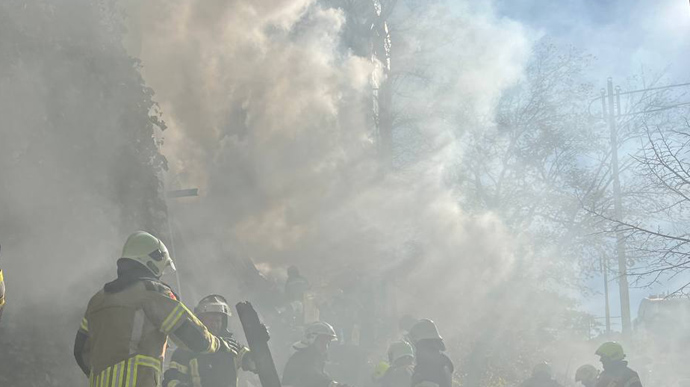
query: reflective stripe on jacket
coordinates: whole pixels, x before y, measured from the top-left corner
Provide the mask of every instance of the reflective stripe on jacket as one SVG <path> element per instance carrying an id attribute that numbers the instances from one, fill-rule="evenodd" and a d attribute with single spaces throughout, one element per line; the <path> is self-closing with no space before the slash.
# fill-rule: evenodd
<path id="1" fill-rule="evenodd" d="M 5 303 L 5 287 L 3 273 L 1 269 L 0 270 L 0 318 L 2 315 L 2 311 L 4 307 Z"/>
<path id="2" fill-rule="evenodd" d="M 196 353 L 213 353 L 219 349 L 220 343 L 218 338 L 210 334 L 206 328 L 185 305 L 177 300 L 170 289 L 159 281 L 148 279 L 140 279 L 113 292 L 102 290 L 91 298 L 75 341 L 75 358 L 84 372 L 89 373 L 90 387 L 160 387 L 161 366 L 167 345 L 168 335 L 180 347 Z"/>
<path id="3" fill-rule="evenodd" d="M 89 387 L 131 387 L 145 385 L 151 385 L 150 382 L 154 382 L 154 386 L 160 385 L 161 361 L 155 358 L 142 355 L 137 355 L 133 357 L 118 363 L 105 369 L 97 375 L 91 374 L 89 378 Z"/>
<path id="4" fill-rule="evenodd" d="M 185 349 L 178 349 L 173 353 L 169 369 L 164 373 L 163 387 L 237 387 L 239 369 L 248 369 L 246 355 L 250 351 L 246 347 L 238 345 L 238 351 L 209 354 L 195 354 Z M 225 340 L 233 340 L 229 338 Z"/>

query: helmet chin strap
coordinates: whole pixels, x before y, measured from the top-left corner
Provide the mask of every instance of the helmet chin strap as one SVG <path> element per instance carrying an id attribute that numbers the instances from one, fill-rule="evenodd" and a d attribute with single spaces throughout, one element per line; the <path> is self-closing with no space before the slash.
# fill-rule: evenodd
<path id="1" fill-rule="evenodd" d="M 227 315 L 223 315 L 222 320 L 221 330 L 223 334 L 228 335 L 226 334 L 230 334 L 229 327 L 229 319 Z"/>

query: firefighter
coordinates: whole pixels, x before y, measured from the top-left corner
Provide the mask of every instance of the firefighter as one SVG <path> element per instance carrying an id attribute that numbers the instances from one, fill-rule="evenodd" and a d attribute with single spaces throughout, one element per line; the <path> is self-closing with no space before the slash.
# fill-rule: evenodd
<path id="1" fill-rule="evenodd" d="M 238 344 L 232 337 L 232 333 L 228 331 L 229 319 L 232 315 L 227 302 L 224 297 L 217 295 L 209 295 L 201 300 L 194 310 L 195 314 L 211 333 L 222 338 L 233 345 L 233 351 L 208 354 L 198 354 L 182 348 L 178 349 L 173 353 L 169 369 L 165 372 L 164 377 L 163 387 L 236 387 L 238 383 L 238 369 L 255 370 L 248 354 L 249 349 Z"/>
<path id="2" fill-rule="evenodd" d="M 5 289 L 4 278 L 2 269 L 0 269 L 0 320 L 1 318 L 5 303 Z"/>
<path id="3" fill-rule="evenodd" d="M 412 347 L 407 342 L 401 341 L 390 344 L 388 351 L 388 363 L 383 363 L 390 366 L 387 366 L 381 376 L 375 379 L 383 387 L 391 387 L 410 386 L 414 369 L 414 352 Z"/>
<path id="4" fill-rule="evenodd" d="M 283 373 L 282 382 L 283 387 L 291 386 L 294 387 L 326 387 L 347 386 L 333 380 L 331 376 L 325 371 L 325 364 L 328 357 L 328 352 L 331 342 L 337 338 L 334 330 L 332 326 L 325 322 L 315 322 L 305 327 L 304 337 L 292 347 L 297 350 L 289 359 L 286 365 Z"/>
<path id="5" fill-rule="evenodd" d="M 300 274 L 299 269 L 295 266 L 290 266 L 287 270 L 288 277 L 285 284 L 284 290 L 287 312 L 286 317 L 291 320 L 290 325 L 303 325 L 305 321 L 305 294 L 310 289 L 310 285 L 307 279 Z"/>
<path id="6" fill-rule="evenodd" d="M 627 367 L 628 362 L 624 360 L 626 355 L 621 345 L 616 342 L 606 342 L 596 350 L 595 354 L 600 356 L 600 360 L 603 366 L 603 371 L 600 375 L 595 386 L 598 387 L 642 387 L 640 379 L 636 372 Z"/>
<path id="7" fill-rule="evenodd" d="M 557 381 L 553 379 L 553 371 L 551 365 L 546 362 L 542 362 L 534 366 L 531 377 L 524 381 L 520 386 L 523 387 L 562 387 Z"/>
<path id="8" fill-rule="evenodd" d="M 454 365 L 448 356 L 443 353 L 446 349 L 443 341 L 434 322 L 428 319 L 421 319 L 410 328 L 409 337 L 414 346 L 416 359 L 416 363 L 412 377 L 412 387 L 420 386 L 429 387 L 452 387 L 452 375 L 454 371 Z"/>
<path id="9" fill-rule="evenodd" d="M 308 280 L 300 274 L 299 269 L 295 266 L 290 266 L 287 270 L 288 277 L 285 284 L 285 294 L 288 302 L 292 302 L 297 301 L 302 302 L 304 298 L 304 294 L 309 290 L 311 286 Z"/>
<path id="10" fill-rule="evenodd" d="M 214 353 L 220 351 L 231 352 L 236 350 L 234 345 L 211 334 L 186 306 L 180 302 L 170 288 L 159 279 L 168 270 L 174 270 L 174 265 L 166 247 L 159 239 L 148 233 L 140 231 L 129 236 L 123 248 L 122 256 L 117 262 L 117 279 L 106 284 L 89 302 L 74 344 L 74 355 L 79 366 L 88 377 L 90 387 L 160 387 L 161 368 L 169 335 L 180 347 L 196 353 Z"/>
<path id="11" fill-rule="evenodd" d="M 594 366 L 589 364 L 585 364 L 580 367 L 576 370 L 575 377 L 576 384 L 578 381 L 585 387 L 595 387 L 600 371 Z"/>

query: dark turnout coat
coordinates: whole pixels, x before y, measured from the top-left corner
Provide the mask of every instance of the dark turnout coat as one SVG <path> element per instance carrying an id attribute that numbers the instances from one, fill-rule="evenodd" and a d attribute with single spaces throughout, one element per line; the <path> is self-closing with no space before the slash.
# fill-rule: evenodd
<path id="1" fill-rule="evenodd" d="M 450 358 L 443 353 L 439 352 L 424 353 L 418 352 L 411 385 L 414 387 L 419 385 L 432 383 L 441 387 L 452 387 L 452 375 L 454 371 L 454 367 Z"/>
<path id="2" fill-rule="evenodd" d="M 599 377 L 595 386 L 598 387 L 642 387 L 640 379 L 637 373 L 629 368 L 626 361 L 620 361 L 606 367 Z"/>
<path id="3" fill-rule="evenodd" d="M 240 345 L 227 335 L 223 339 L 228 343 L 234 344 L 233 351 L 218 352 L 211 354 L 198 354 L 180 347 L 173 353 L 169 369 L 164 374 L 163 387 L 237 387 L 239 369 L 247 369 L 245 356 L 250 351 L 245 347 Z"/>
<path id="4" fill-rule="evenodd" d="M 285 367 L 282 379 L 282 386 L 303 387 L 326 387 L 330 386 L 333 380 L 325 370 L 327 356 L 318 352 L 313 346 L 297 350 L 289 359 Z"/>

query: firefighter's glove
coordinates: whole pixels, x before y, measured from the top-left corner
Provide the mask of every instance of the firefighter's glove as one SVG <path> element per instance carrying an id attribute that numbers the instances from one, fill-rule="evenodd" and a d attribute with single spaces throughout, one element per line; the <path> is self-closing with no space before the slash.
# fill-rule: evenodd
<path id="1" fill-rule="evenodd" d="M 242 360 L 242 369 L 246 371 L 249 371 L 255 374 L 258 374 L 258 370 L 257 365 L 254 359 L 254 354 L 251 352 L 246 352 Z"/>
<path id="2" fill-rule="evenodd" d="M 234 340 L 230 338 L 219 338 L 221 346 L 221 351 L 232 353 L 236 355 L 239 353 L 240 349 L 240 345 Z"/>

